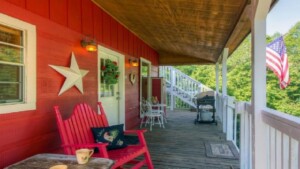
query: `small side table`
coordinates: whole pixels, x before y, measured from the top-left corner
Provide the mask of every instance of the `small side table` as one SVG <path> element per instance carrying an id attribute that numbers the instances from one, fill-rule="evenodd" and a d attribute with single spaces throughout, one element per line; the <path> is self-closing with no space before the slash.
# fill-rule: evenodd
<path id="1" fill-rule="evenodd" d="M 78 164 L 75 156 L 70 155 L 56 154 L 38 154 L 33 156 L 4 168 L 5 169 L 32 169 L 36 168 L 43 169 L 48 169 L 53 166 L 56 165 L 67 165 L 69 169 L 82 169 L 86 168 L 91 169 L 110 169 L 111 167 L 114 163 L 114 161 L 109 159 L 103 158 L 90 158 L 87 164 Z"/>

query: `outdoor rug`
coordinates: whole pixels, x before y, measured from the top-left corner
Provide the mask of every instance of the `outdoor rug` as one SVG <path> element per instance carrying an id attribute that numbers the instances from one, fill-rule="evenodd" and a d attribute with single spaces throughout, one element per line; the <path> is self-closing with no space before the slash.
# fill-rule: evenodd
<path id="1" fill-rule="evenodd" d="M 239 154 L 236 149 L 232 142 L 228 141 L 230 142 L 223 141 L 225 142 L 205 142 L 206 156 L 209 157 L 220 158 L 237 159 L 239 158 Z"/>

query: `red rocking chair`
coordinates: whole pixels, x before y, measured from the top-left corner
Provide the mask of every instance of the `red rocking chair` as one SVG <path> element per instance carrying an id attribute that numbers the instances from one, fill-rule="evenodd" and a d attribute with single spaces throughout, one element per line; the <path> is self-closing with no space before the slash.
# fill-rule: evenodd
<path id="1" fill-rule="evenodd" d="M 91 129 L 93 127 L 107 127 L 108 125 L 107 119 L 103 108 L 100 101 L 97 106 L 100 108 L 100 114 L 98 114 L 87 104 L 83 103 L 76 105 L 70 118 L 63 120 L 58 106 L 54 107 L 57 122 L 62 144 L 63 149 L 65 154 L 71 155 L 75 155 L 76 149 L 83 148 L 93 148 L 97 147 L 99 149 L 99 153 L 94 153 L 93 157 L 97 157 L 108 158 L 116 161 L 112 168 L 121 168 L 125 164 L 131 164 L 133 169 L 140 168 L 145 165 L 150 169 L 154 169 L 152 162 L 143 133 L 147 130 L 134 130 L 124 131 L 124 135 L 133 133 L 137 134 L 139 140 L 139 144 L 135 145 L 129 145 L 124 148 L 113 150 L 107 150 L 106 145 L 107 147 L 108 143 L 95 143 L 95 141 Z M 145 156 L 142 160 L 135 159 L 140 156 Z"/>

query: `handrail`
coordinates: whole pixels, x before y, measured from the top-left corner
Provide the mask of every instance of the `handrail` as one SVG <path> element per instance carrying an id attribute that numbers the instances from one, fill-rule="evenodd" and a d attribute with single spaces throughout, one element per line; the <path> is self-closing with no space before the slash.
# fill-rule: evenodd
<path id="1" fill-rule="evenodd" d="M 263 108 L 262 117 L 264 122 L 270 126 L 282 132 L 299 141 L 300 141 L 300 118 L 274 110 L 269 108 L 265 108 L 264 110 Z"/>
<path id="2" fill-rule="evenodd" d="M 174 95 L 175 96 L 184 102 L 195 108 L 196 108 L 196 104 L 191 100 L 198 94 L 205 91 L 211 91 L 212 89 L 206 86 L 192 78 L 185 74 L 179 70 L 171 66 L 160 66 L 160 70 L 159 72 L 161 77 L 164 77 L 166 81 L 167 85 L 167 92 L 172 96 L 170 97 L 174 99 Z M 173 105 L 170 105 L 171 110 L 177 106 L 172 104 Z M 176 104 L 176 102 L 172 102 L 174 103 Z"/>
<path id="3" fill-rule="evenodd" d="M 253 112 L 252 106 L 250 102 L 238 102 L 232 97 L 218 93 L 216 93 L 216 103 L 217 113 L 223 125 L 223 132 L 226 133 L 226 138 L 236 144 L 237 144 L 238 140 L 237 134 L 239 129 L 240 135 L 239 145 L 240 157 L 240 168 L 251 169 L 252 165 L 253 151 L 252 147 L 254 143 L 252 141 L 254 133 L 253 128 L 254 120 L 258 120 L 253 116 L 261 115 L 263 124 L 264 127 L 260 128 L 265 134 L 264 138 L 267 144 L 266 149 L 262 151 L 267 159 L 268 168 L 300 168 L 300 118 L 268 108 L 264 108 L 261 112 Z M 167 67 L 161 72 L 165 73 L 166 80 L 171 83 L 176 82 L 172 84 L 171 92 L 172 90 L 178 91 L 178 94 L 185 92 L 189 99 L 192 97 L 186 90 L 186 86 L 182 84 L 175 84 L 179 81 L 181 83 L 185 81 L 190 81 L 190 83 L 194 84 L 195 80 L 182 73 L 182 72 L 172 67 Z M 197 83 L 199 87 L 198 91 L 201 92 L 200 86 L 201 88 L 206 89 L 201 83 Z M 239 123 L 237 119 L 238 115 L 240 120 L 240 128 L 236 127 Z M 171 79 L 174 75 L 177 80 Z M 167 74 L 166 71 L 170 71 Z M 191 92 L 190 88 L 188 91 Z M 170 72 L 173 71 L 173 74 Z"/>
<path id="4" fill-rule="evenodd" d="M 198 83 L 202 84 L 196 80 L 185 74 L 179 70 L 171 66 L 163 66 L 162 68 L 174 70 L 176 73 L 177 74 L 178 74 L 187 78 L 192 81 L 196 83 Z"/>
<path id="5" fill-rule="evenodd" d="M 172 82 L 171 77 L 171 75 L 169 75 L 170 79 L 165 75 L 168 70 L 170 71 L 168 72 L 174 71 L 176 76 L 182 76 L 190 81 L 191 81 L 196 84 L 197 84 L 203 88 L 205 88 L 205 91 L 212 91 L 212 89 L 204 85 L 196 80 L 185 74 L 179 70 L 171 66 L 160 66 L 160 76 L 164 77 L 166 80 L 167 81 L 171 83 Z"/>

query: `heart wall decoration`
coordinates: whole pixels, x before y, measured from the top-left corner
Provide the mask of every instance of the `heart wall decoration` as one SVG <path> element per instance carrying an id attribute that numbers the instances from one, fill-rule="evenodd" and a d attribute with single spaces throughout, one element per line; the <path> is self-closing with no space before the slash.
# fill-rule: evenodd
<path id="1" fill-rule="evenodd" d="M 134 85 L 134 84 L 136 80 L 136 74 L 132 73 L 129 74 L 129 79 L 132 85 Z"/>

